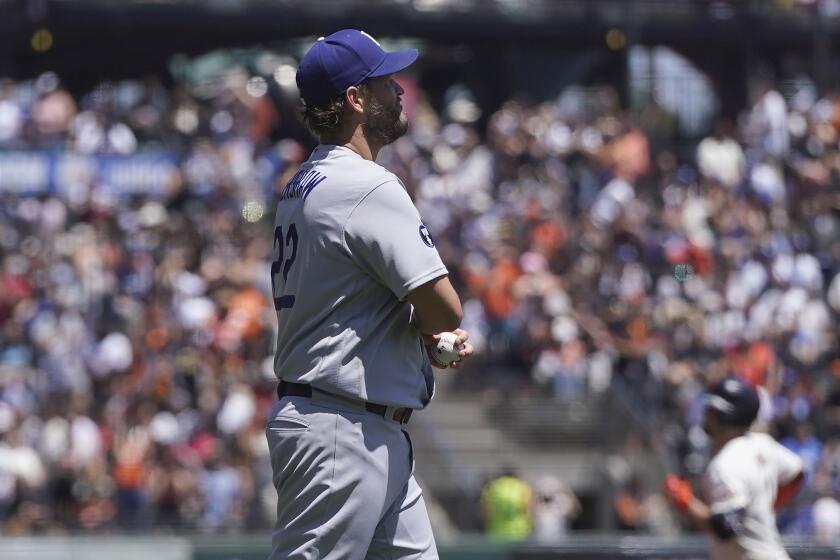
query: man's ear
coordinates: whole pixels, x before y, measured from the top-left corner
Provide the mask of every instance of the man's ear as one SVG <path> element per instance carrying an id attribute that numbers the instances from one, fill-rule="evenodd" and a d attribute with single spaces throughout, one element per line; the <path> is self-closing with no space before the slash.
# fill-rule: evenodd
<path id="1" fill-rule="evenodd" d="M 364 104 L 366 96 L 364 90 L 358 86 L 350 86 L 345 92 L 345 105 L 351 110 L 357 113 L 362 113 L 364 109 Z"/>

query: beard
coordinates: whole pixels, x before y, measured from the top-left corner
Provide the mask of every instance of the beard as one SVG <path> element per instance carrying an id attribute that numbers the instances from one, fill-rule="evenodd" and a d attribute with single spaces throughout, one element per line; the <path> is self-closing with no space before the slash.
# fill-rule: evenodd
<path id="1" fill-rule="evenodd" d="M 371 99 L 368 111 L 367 119 L 363 125 L 363 129 L 367 137 L 382 146 L 389 144 L 393 142 L 407 133 L 409 126 L 407 119 L 404 119 L 401 107 L 396 103 L 390 107 L 386 107 L 383 103 L 376 99 Z"/>

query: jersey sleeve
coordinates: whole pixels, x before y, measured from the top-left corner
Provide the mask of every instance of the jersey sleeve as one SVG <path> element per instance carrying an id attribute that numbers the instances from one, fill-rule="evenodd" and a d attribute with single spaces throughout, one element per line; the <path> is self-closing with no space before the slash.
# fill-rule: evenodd
<path id="1" fill-rule="evenodd" d="M 777 469 L 778 475 L 778 480 L 779 484 L 784 484 L 789 482 L 795 478 L 802 471 L 804 467 L 802 460 L 798 455 L 784 446 L 772 440 L 770 443 L 775 451 L 773 455 Z"/>
<path id="2" fill-rule="evenodd" d="M 745 481 L 740 479 L 737 468 L 727 470 L 725 465 L 718 463 L 711 463 L 707 475 L 709 507 L 712 514 L 723 514 L 747 507 L 750 501 L 748 486 Z"/>
<path id="3" fill-rule="evenodd" d="M 352 211 L 344 228 L 344 242 L 352 258 L 372 276 L 390 289 L 401 301 L 413 290 L 429 281 L 447 274 L 447 270 L 440 257 L 432 239 L 418 212 L 400 181 L 392 180 L 379 185 L 366 195 Z"/>

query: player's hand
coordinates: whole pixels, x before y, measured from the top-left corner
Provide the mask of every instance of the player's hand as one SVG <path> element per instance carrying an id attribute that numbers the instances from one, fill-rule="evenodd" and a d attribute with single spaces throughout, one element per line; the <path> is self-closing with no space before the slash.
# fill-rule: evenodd
<path id="1" fill-rule="evenodd" d="M 666 498 L 678 509 L 683 512 L 687 511 L 689 506 L 694 501 L 694 496 L 691 484 L 687 481 L 673 474 L 669 474 L 665 479 L 664 492 Z"/>
<path id="2" fill-rule="evenodd" d="M 433 365 L 439 369 L 444 369 L 451 368 L 456 369 L 460 367 L 464 359 L 471 357 L 474 353 L 474 347 L 468 342 L 469 334 L 466 330 L 458 328 L 451 332 L 457 336 L 455 346 L 458 350 L 459 360 L 446 364 L 438 362 L 435 350 L 437 343 L 441 338 L 440 334 L 429 335 L 423 334 L 423 339 L 427 354 Z"/>
<path id="3" fill-rule="evenodd" d="M 474 355 L 474 347 L 468 342 L 469 338 L 469 334 L 466 330 L 458 328 L 452 332 L 458 336 L 457 340 L 454 347 L 459 348 L 458 356 L 459 354 L 459 360 L 451 363 L 448 367 L 455 369 L 459 368 L 465 359 Z M 433 335 L 436 337 L 435 344 L 440 337 L 440 335 Z"/>

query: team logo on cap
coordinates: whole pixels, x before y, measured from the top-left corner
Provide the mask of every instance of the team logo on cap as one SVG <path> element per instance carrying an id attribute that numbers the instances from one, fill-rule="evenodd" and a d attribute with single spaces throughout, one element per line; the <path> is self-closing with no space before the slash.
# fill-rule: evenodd
<path id="1" fill-rule="evenodd" d="M 424 244 L 431 248 L 435 246 L 433 239 L 426 226 L 421 224 L 419 228 L 420 237 Z"/>

